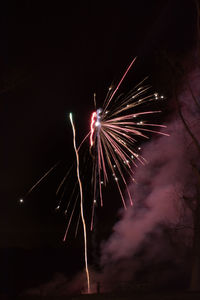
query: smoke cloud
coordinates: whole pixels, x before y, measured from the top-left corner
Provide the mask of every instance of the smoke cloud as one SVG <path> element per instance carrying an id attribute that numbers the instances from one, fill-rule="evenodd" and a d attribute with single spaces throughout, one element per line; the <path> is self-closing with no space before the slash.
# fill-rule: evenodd
<path id="1" fill-rule="evenodd" d="M 114 225 L 113 232 L 108 240 L 102 244 L 102 250 L 101 263 L 104 269 L 104 274 L 117 275 L 118 279 L 125 280 L 132 279 L 136 271 L 140 269 L 142 264 L 146 263 L 151 260 L 160 261 L 166 261 L 173 257 L 177 263 L 181 261 L 181 253 L 175 254 L 170 244 L 170 241 L 163 238 L 163 233 L 162 224 L 175 224 L 180 221 L 181 215 L 184 207 L 183 202 L 183 196 L 193 196 L 195 189 L 195 178 L 191 163 L 199 164 L 199 157 L 195 146 L 185 128 L 175 108 L 167 125 L 167 130 L 169 137 L 164 136 L 154 137 L 147 143 L 143 147 L 142 155 L 147 161 L 146 166 L 140 165 L 135 170 L 135 174 L 136 184 L 131 183 L 129 187 L 133 197 L 134 205 L 127 210 L 120 211 L 120 221 Z M 182 112 L 190 127 L 198 140 L 200 139 L 200 130 L 199 126 L 200 112 L 197 105 L 192 97 L 188 84 L 189 83 L 198 103 L 200 104 L 199 97 L 200 88 L 199 83 L 200 75 L 200 71 L 197 67 L 188 76 L 178 97 Z M 188 218 L 191 220 L 190 215 L 190 211 L 186 209 Z M 143 248 L 143 255 L 137 257 Z M 184 234 L 188 233 L 187 229 Z"/>

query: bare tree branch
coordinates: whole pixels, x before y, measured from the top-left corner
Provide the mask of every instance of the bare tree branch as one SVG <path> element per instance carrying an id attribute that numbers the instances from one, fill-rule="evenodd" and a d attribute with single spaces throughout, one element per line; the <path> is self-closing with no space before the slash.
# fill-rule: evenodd
<path id="1" fill-rule="evenodd" d="M 180 117 L 182 122 L 183 122 L 184 126 L 188 133 L 191 137 L 194 142 L 199 153 L 200 155 L 200 145 L 197 139 L 193 133 L 191 129 L 187 123 L 182 113 L 182 111 L 180 107 L 180 105 L 177 94 L 175 91 L 175 97 L 177 105 L 178 111 Z"/>
<path id="2" fill-rule="evenodd" d="M 200 109 L 200 104 L 197 100 L 194 94 L 190 84 L 189 81 L 187 81 L 188 87 L 192 96 L 192 98 L 199 109 Z"/>

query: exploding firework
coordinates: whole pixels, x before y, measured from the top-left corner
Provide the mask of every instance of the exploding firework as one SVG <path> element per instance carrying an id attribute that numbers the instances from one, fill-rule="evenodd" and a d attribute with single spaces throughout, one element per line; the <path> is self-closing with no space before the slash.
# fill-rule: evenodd
<path id="1" fill-rule="evenodd" d="M 168 135 L 155 129 L 157 127 L 165 127 L 167 126 L 149 123 L 143 120 L 145 116 L 161 112 L 153 110 L 140 111 L 138 107 L 145 103 L 165 98 L 163 96 L 159 97 L 157 93 L 151 94 L 147 94 L 151 86 L 143 85 L 143 81 L 133 89 L 125 96 L 114 97 L 118 90 L 126 75 L 134 63 L 135 58 L 128 67 L 118 84 L 115 88 L 110 87 L 102 107 L 97 109 L 92 113 L 90 125 L 90 131 L 83 140 L 78 150 L 75 147 L 76 158 L 78 158 L 78 152 L 86 139 L 89 138 L 89 148 L 93 163 L 92 172 L 93 200 L 92 204 L 91 231 L 93 228 L 95 206 L 99 204 L 103 207 L 102 185 L 107 185 L 109 178 L 109 172 L 111 172 L 115 181 L 125 209 L 127 208 L 126 202 L 122 190 L 120 182 L 124 184 L 131 206 L 134 204 L 128 188 L 126 177 L 134 181 L 133 165 L 136 165 L 137 160 L 141 163 L 145 163 L 145 159 L 135 150 L 135 145 L 137 141 L 137 137 L 148 138 L 147 133 L 159 133 L 164 135 Z M 82 184 L 79 172 L 79 161 L 77 160 L 77 175 L 80 189 L 81 207 L 80 212 L 84 230 L 85 256 L 85 262 L 88 287 L 88 291 L 90 290 L 89 273 L 87 262 L 87 240 L 85 220 L 83 216 L 83 199 Z M 65 237 L 65 239 L 75 210 L 76 202 L 75 203 L 69 221 Z M 94 102 L 96 107 L 96 94 L 94 94 Z M 72 122 L 74 137 L 75 135 L 75 130 Z M 59 189 L 67 178 L 65 177 Z M 70 114 L 71 123 L 72 118 Z"/>
<path id="2" fill-rule="evenodd" d="M 152 114 L 158 113 L 161 111 L 150 110 L 140 111 L 139 106 L 143 106 L 145 103 L 165 98 L 163 96 L 159 96 L 158 93 L 149 94 L 150 86 L 144 84 L 145 79 L 126 95 L 121 95 L 116 98 L 114 97 L 125 77 L 135 61 L 135 58 L 128 67 L 121 79 L 116 87 L 110 87 L 102 107 L 93 112 L 91 117 L 90 132 L 90 149 L 93 159 L 93 172 L 92 176 L 93 180 L 93 203 L 91 223 L 91 230 L 93 226 L 94 209 L 98 202 L 103 207 L 102 185 L 106 186 L 109 180 L 108 172 L 111 173 L 116 183 L 124 207 L 126 210 L 127 206 L 122 190 L 125 188 L 131 206 L 133 205 L 133 201 L 128 189 L 127 178 L 134 181 L 133 165 L 137 166 L 137 161 L 143 164 L 145 163 L 145 159 L 137 152 L 141 148 L 136 146 L 138 137 L 148 138 L 147 133 L 156 133 L 168 135 L 155 129 L 157 127 L 164 128 L 164 125 L 153 124 L 145 121 L 144 118 Z"/>
<path id="3" fill-rule="evenodd" d="M 133 59 L 117 85 L 109 87 L 107 94 L 103 103 L 97 110 L 96 107 L 96 94 L 94 94 L 95 111 L 92 113 L 89 132 L 77 148 L 75 138 L 75 129 L 71 113 L 70 118 L 73 131 L 73 140 L 76 157 L 77 182 L 74 186 L 73 192 L 65 210 L 66 218 L 68 214 L 68 222 L 66 231 L 64 237 L 65 241 L 73 218 L 78 204 L 78 197 L 80 197 L 80 203 L 76 225 L 75 234 L 76 236 L 81 218 L 82 221 L 84 237 L 85 263 L 88 286 L 88 292 L 90 289 L 90 283 L 87 259 L 87 233 L 86 222 L 84 216 L 84 205 L 89 204 L 83 200 L 82 179 L 87 168 L 89 161 L 85 162 L 81 161 L 82 168 L 80 172 L 79 165 L 79 155 L 84 145 L 88 142 L 89 157 L 92 162 L 91 187 L 92 185 L 92 198 L 90 224 L 90 229 L 93 230 L 94 215 L 96 206 L 103 206 L 102 187 L 107 185 L 111 174 L 116 183 L 124 208 L 127 209 L 127 204 L 125 200 L 124 192 L 126 192 L 131 206 L 133 205 L 133 200 L 128 188 L 127 180 L 134 180 L 134 166 L 137 166 L 137 161 L 143 164 L 146 162 L 144 157 L 139 153 L 140 147 L 138 147 L 138 139 L 145 138 L 149 138 L 149 134 L 156 133 L 168 136 L 169 135 L 159 130 L 161 128 L 165 128 L 166 126 L 157 124 L 147 121 L 149 116 L 161 112 L 160 110 L 145 109 L 145 104 L 149 103 L 150 108 L 155 100 L 164 99 L 164 96 L 159 96 L 159 94 L 150 92 L 150 86 L 145 84 L 146 78 L 137 85 L 126 94 L 116 95 L 122 83 L 135 61 L 135 59 Z M 56 193 L 60 199 L 56 210 L 60 209 L 63 202 L 66 191 L 66 184 L 73 169 L 73 165 L 61 181 Z M 29 195 L 57 166 L 58 162 L 38 180 L 25 196 Z M 76 198 L 72 198 L 75 192 L 77 192 Z M 22 197 L 19 203 L 24 203 Z"/>

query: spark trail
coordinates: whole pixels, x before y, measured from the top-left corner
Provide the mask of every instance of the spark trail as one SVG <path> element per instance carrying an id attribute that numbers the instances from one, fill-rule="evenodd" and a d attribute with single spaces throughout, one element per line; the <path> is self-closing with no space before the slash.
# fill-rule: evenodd
<path id="1" fill-rule="evenodd" d="M 19 200 L 20 203 L 23 203 L 25 198 L 31 193 L 32 193 L 32 192 L 45 178 L 58 166 L 60 162 L 58 162 L 50 168 L 36 183 L 32 186 L 24 196 L 24 197 Z"/>
<path id="2" fill-rule="evenodd" d="M 84 248 L 85 264 L 85 268 L 87 279 L 88 293 L 90 293 L 90 276 L 88 267 L 87 250 L 87 236 L 86 225 L 84 216 L 83 203 L 83 198 L 82 183 L 80 178 L 79 167 L 79 158 L 78 151 L 76 145 L 76 138 L 75 127 L 73 121 L 72 113 L 70 113 L 69 118 L 70 116 L 70 121 L 72 126 L 73 134 L 73 141 L 74 149 L 76 154 L 77 170 L 77 176 L 79 184 L 80 198 L 80 210 L 82 222 L 84 235 Z"/>

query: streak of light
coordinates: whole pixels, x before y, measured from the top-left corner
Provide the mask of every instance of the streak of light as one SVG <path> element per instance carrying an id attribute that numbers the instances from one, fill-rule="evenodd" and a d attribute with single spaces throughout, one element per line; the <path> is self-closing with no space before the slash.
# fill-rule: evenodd
<path id="1" fill-rule="evenodd" d="M 85 267 L 86 275 L 87 279 L 88 293 L 90 293 L 90 276 L 88 267 L 87 248 L 87 238 L 86 225 L 84 215 L 83 204 L 83 200 L 82 183 L 80 178 L 79 167 L 79 157 L 76 145 L 76 136 L 75 127 L 73 121 L 72 113 L 69 114 L 71 115 L 69 115 L 72 127 L 73 133 L 73 141 L 74 149 L 76 154 L 77 170 L 77 176 L 79 184 L 80 196 L 80 209 L 82 222 L 84 234 L 84 247 Z"/>

